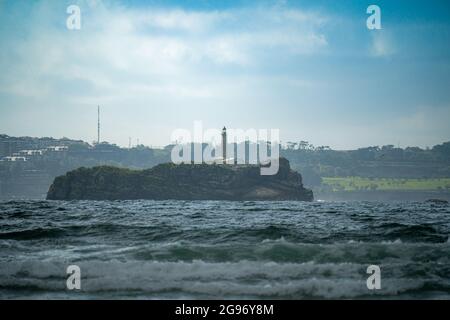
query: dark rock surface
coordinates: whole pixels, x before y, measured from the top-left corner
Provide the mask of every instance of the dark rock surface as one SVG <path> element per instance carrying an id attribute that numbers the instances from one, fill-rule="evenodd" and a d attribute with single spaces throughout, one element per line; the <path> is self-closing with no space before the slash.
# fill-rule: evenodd
<path id="1" fill-rule="evenodd" d="M 108 166 L 76 169 L 56 178 L 48 191 L 47 199 L 52 200 L 122 200 L 145 199 L 163 200 L 168 199 L 191 200 L 290 200 L 313 201 L 313 191 L 303 188 L 301 175 L 290 169 L 289 161 L 280 157 L 280 165 L 278 173 L 272 176 L 260 176 L 260 166 L 256 165 L 182 164 L 165 163 L 146 170 L 133 170 Z"/>

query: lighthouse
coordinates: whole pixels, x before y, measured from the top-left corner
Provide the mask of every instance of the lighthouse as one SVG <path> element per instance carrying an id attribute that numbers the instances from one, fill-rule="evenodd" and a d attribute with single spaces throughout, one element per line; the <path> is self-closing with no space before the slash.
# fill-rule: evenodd
<path id="1" fill-rule="evenodd" d="M 226 159 L 227 151 L 226 153 L 227 143 L 227 137 L 226 128 L 225 125 L 222 131 L 222 152 L 223 164 L 226 164 Z"/>

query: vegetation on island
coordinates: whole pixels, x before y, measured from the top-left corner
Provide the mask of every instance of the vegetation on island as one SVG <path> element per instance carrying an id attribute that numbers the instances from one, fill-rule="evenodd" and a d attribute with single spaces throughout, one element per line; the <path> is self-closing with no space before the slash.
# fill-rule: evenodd
<path id="1" fill-rule="evenodd" d="M 280 167 L 278 173 L 272 176 L 260 176 L 260 166 L 252 165 L 185 164 L 176 165 L 172 163 L 161 164 L 146 170 L 135 170 L 106 166 L 102 166 L 90 168 L 80 168 L 69 172 L 62 176 L 56 177 L 47 194 L 47 199 L 52 200 L 129 200 L 140 199 L 163 200 L 169 199 L 184 200 L 298 200 L 309 201 L 313 200 L 312 191 L 303 187 L 301 175 L 291 170 L 289 163 L 286 159 L 280 159 Z"/>

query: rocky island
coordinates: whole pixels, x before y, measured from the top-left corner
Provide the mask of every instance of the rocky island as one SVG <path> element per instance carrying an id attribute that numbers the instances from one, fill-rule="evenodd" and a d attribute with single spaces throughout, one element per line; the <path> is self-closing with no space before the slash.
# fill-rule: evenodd
<path id="1" fill-rule="evenodd" d="M 288 200 L 313 201 L 313 192 L 303 187 L 301 175 L 291 169 L 288 159 L 280 158 L 279 170 L 276 175 L 264 176 L 260 175 L 260 165 L 181 164 L 165 163 L 146 170 L 135 170 L 106 166 L 76 169 L 56 178 L 50 188 L 47 195 L 47 200 L 130 200 L 141 199 L 164 200 L 170 199 L 183 200 L 236 200 L 240 201 L 251 200 Z"/>

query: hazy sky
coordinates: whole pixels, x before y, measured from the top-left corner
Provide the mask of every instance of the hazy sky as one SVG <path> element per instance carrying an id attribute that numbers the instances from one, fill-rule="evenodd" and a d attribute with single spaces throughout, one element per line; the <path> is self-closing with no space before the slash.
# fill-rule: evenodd
<path id="1" fill-rule="evenodd" d="M 148 145 L 169 144 L 172 131 L 177 128 L 192 129 L 194 120 L 202 120 L 205 128 L 279 128 L 282 142 L 307 140 L 316 145 L 327 145 L 339 149 L 388 144 L 431 146 L 450 139 L 450 1 L 320 1 L 216 1 L 212 0 L 170 1 L 53 1 L 0 1 L 0 134 L 67 137 L 92 141 L 96 139 L 96 105 L 102 106 L 102 139 L 126 146 L 130 137 Z M 366 29 L 367 8 L 371 3 L 380 6 L 382 15 L 382 30 Z M 68 30 L 66 7 L 76 3 L 81 9 L 81 30 Z"/>

